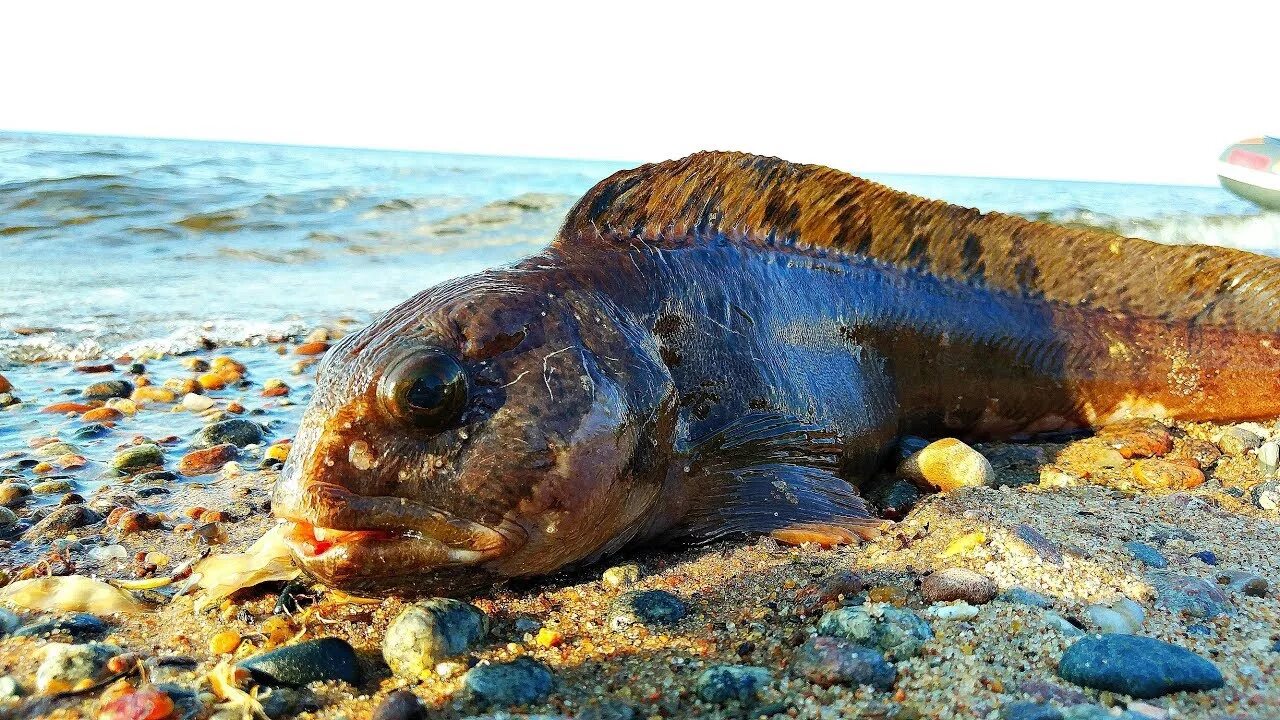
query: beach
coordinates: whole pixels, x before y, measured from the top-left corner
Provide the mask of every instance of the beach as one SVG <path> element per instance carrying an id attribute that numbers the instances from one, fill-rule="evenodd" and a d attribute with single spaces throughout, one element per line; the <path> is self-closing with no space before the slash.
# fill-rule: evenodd
<path id="1" fill-rule="evenodd" d="M 440 280 L 516 259 L 544 245 L 577 195 L 621 164 L 526 160 L 0 134 L 8 174 L 0 179 L 0 249 L 8 262 L 0 299 L 0 522 L 3 582 L 74 576 L 130 582 L 135 609 L 85 617 L 9 605 L 0 653 L 0 716 L 66 718 L 170 708 L 170 717 L 240 717 L 251 710 L 210 677 L 269 651 L 299 647 L 345 653 L 314 641 L 338 637 L 354 651 L 354 670 L 308 682 L 265 682 L 260 674 L 240 679 L 269 717 L 413 718 L 414 706 L 394 691 L 407 688 L 433 717 L 520 716 L 594 718 L 719 717 L 1050 718 L 1046 705 L 1073 718 L 1280 718 L 1280 603 L 1277 587 L 1280 499 L 1273 455 L 1280 424 L 1145 424 L 1091 437 L 975 445 L 995 474 L 980 486 L 930 494 L 889 474 L 868 485 L 867 496 L 896 521 L 878 539 L 848 547 L 788 546 L 769 538 L 733 538 L 702 547 L 639 549 L 549 578 L 509 582 L 467 599 L 485 628 L 459 652 L 409 676 L 389 669 L 383 649 L 390 624 L 422 599 L 352 597 L 302 580 L 268 582 L 211 603 L 186 588 L 187 574 L 201 557 L 243 552 L 272 528 L 270 494 L 315 383 L 316 364 L 332 344 L 396 302 Z M 914 192 L 1063 223 L 1089 224 L 1161 240 L 1213 242 L 1275 253 L 1276 218 L 1256 213 L 1218 189 L 952 178 L 880 178 Z M 1064 655 L 1098 633 L 1152 638 L 1191 652 L 1220 672 L 1220 686 L 1141 698 L 1064 679 Z M 911 643 L 858 636 L 884 653 L 844 668 L 831 654 L 864 626 L 916 631 Z M 526 672 L 530 701 L 512 703 L 476 690 L 477 677 L 515 662 Z M 51 660 L 65 647 L 100 647 L 100 662 L 49 680 Z M 636 597 L 667 604 L 651 617 Z"/>

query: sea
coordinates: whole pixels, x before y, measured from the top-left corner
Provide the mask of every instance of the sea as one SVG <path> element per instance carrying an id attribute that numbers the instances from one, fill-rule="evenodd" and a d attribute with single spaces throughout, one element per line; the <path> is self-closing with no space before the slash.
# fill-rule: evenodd
<path id="1" fill-rule="evenodd" d="M 258 345 L 326 323 L 361 324 L 418 291 L 448 278 L 514 261 L 548 244 L 573 201 L 603 176 L 637 163 L 479 156 L 413 152 L 0 132 L 0 367 L 182 352 L 206 345 Z M 1053 222 L 1097 227 L 1168 243 L 1209 243 L 1280 255 L 1280 214 L 1267 214 L 1215 186 L 1153 185 L 864 173 L 895 188 L 985 210 L 997 210 Z"/>

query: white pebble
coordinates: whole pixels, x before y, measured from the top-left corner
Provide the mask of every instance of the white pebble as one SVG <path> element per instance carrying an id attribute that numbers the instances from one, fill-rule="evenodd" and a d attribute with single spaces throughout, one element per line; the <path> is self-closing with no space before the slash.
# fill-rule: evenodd
<path id="1" fill-rule="evenodd" d="M 202 412 L 211 408 L 215 405 L 214 400 L 206 396 L 193 393 L 189 393 L 184 396 L 182 403 L 183 407 L 194 412 Z"/>
<path id="2" fill-rule="evenodd" d="M 925 609 L 923 613 L 927 618 L 945 621 L 956 620 L 968 620 L 978 616 L 979 608 L 962 601 L 951 604 L 938 604 Z"/>

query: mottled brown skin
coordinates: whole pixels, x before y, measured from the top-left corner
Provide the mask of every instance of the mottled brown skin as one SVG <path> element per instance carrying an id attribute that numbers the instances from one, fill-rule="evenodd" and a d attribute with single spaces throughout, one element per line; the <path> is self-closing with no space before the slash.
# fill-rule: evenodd
<path id="1" fill-rule="evenodd" d="M 274 500 L 275 513 L 295 523 L 295 551 L 304 569 L 324 581 L 358 590 L 463 593 L 503 577 L 543 574 L 638 543 L 669 538 L 703 540 L 731 533 L 770 532 L 792 539 L 848 542 L 878 526 L 855 491 L 902 433 L 987 438 L 1104 424 L 1134 416 L 1227 421 L 1280 413 L 1277 260 L 1226 249 L 1161 245 L 1094 231 L 1063 228 L 917 198 L 832 170 L 736 153 L 704 153 L 616 174 L 593 188 L 571 211 L 559 236 L 547 250 L 517 264 L 444 283 L 412 298 L 331 350 Z M 464 411 L 446 428 L 424 432 L 389 413 L 381 378 L 406 360 L 440 351 L 459 361 L 470 384 Z M 313 527 L 354 532 L 342 535 L 317 543 Z"/>

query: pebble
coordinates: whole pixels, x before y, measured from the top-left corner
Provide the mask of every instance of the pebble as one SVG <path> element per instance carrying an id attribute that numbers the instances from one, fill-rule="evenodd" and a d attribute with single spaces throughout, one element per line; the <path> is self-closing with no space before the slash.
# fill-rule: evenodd
<path id="1" fill-rule="evenodd" d="M 891 689 L 896 679 L 896 669 L 886 661 L 879 651 L 841 639 L 821 636 L 809 640 L 797 650 L 790 667 L 793 672 L 809 681 L 824 687 L 837 684 L 854 685 L 866 685 L 883 690 Z"/>
<path id="2" fill-rule="evenodd" d="M 251 445 L 261 444 L 264 439 L 264 433 L 262 427 L 256 423 L 249 420 L 238 418 L 233 418 L 205 426 L 197 435 L 193 443 L 195 447 L 205 448 L 228 443 L 241 448 Z"/>
<path id="3" fill-rule="evenodd" d="M 111 398 L 128 398 L 134 390 L 134 384 L 125 380 L 107 380 L 91 384 L 82 391 L 82 396 L 89 399 L 105 400 Z"/>
<path id="4" fill-rule="evenodd" d="M 1015 529 L 1014 535 L 1038 556 L 1050 564 L 1059 565 L 1063 564 L 1063 555 L 1061 550 L 1051 541 L 1036 529 L 1028 525 L 1020 524 Z"/>
<path id="5" fill-rule="evenodd" d="M 211 474 L 215 473 L 227 463 L 237 458 L 240 450 L 233 444 L 227 443 L 190 452 L 181 459 L 178 464 L 178 472 L 185 476 L 191 477 Z"/>
<path id="6" fill-rule="evenodd" d="M 321 701 L 307 688 L 272 687 L 259 689 L 258 699 L 263 708 L 264 714 L 269 718 L 287 718 L 304 713 L 314 713 L 323 707 Z M 224 720 L 244 720 L 243 715 L 238 713 Z M 223 716 L 215 715 L 212 720 L 223 720 Z"/>
<path id="7" fill-rule="evenodd" d="M 984 604 L 994 599 L 997 593 L 997 587 L 991 580 L 975 572 L 961 568 L 947 568 L 933 573 L 926 577 L 921 586 L 921 592 L 926 602 L 933 603 L 960 600 L 977 605 Z"/>
<path id="8" fill-rule="evenodd" d="M 1204 551 L 1200 551 L 1193 553 L 1190 557 L 1199 560 L 1208 565 L 1214 566 L 1218 563 L 1216 555 L 1211 551 L 1206 550 Z"/>
<path id="9" fill-rule="evenodd" d="M 419 679 L 430 675 L 441 661 L 463 654 L 479 643 L 488 633 L 489 623 L 485 613 L 468 603 L 446 598 L 434 598 L 413 605 L 402 611 L 388 626 L 382 646 L 383 658 L 395 674 L 410 679 Z"/>
<path id="10" fill-rule="evenodd" d="M 114 457 L 109 465 L 120 472 L 133 473 L 141 470 L 157 468 L 163 465 L 164 459 L 163 452 L 156 444 L 141 444 L 129 448 L 121 452 Z"/>
<path id="11" fill-rule="evenodd" d="M 39 692 L 48 694 L 70 690 L 83 680 L 96 681 L 107 674 L 107 663 L 114 656 L 120 654 L 121 650 L 115 646 L 95 642 L 86 644 L 51 643 L 45 646 L 45 656 L 36 673 L 36 687 Z"/>
<path id="12" fill-rule="evenodd" d="M 602 580 L 608 587 L 618 588 L 636 583 L 641 578 L 641 572 L 639 566 L 634 564 L 627 564 L 608 568 L 602 574 Z"/>
<path id="13" fill-rule="evenodd" d="M 1278 464 L 1280 464 L 1280 443 L 1273 441 L 1269 441 L 1262 444 L 1257 451 L 1257 456 L 1260 467 L 1263 473 L 1267 474 L 1275 472 Z"/>
<path id="14" fill-rule="evenodd" d="M 876 483 L 867 492 L 866 498 L 880 509 L 882 515 L 889 519 L 901 519 L 918 503 L 922 496 L 920 491 L 914 483 L 900 478 L 894 478 L 888 482 Z"/>
<path id="15" fill-rule="evenodd" d="M 1156 548 L 1141 542 L 1133 541 L 1125 544 L 1125 548 L 1131 556 L 1138 560 L 1143 564 L 1151 568 L 1162 569 L 1167 567 L 1168 563 L 1166 558 Z"/>
<path id="16" fill-rule="evenodd" d="M 66 493 L 73 489 L 72 483 L 64 479 L 50 479 L 35 484 L 31 486 L 31 493 L 38 495 L 48 495 Z"/>
<path id="17" fill-rule="evenodd" d="M 971 620 L 979 614 L 979 608 L 964 601 L 959 602 L 933 605 L 923 611 L 925 616 L 931 619 L 943 621 Z"/>
<path id="18" fill-rule="evenodd" d="M 1015 587 L 1001 593 L 996 599 L 1004 602 L 1046 609 L 1053 607 L 1053 601 L 1043 594 L 1020 587 Z"/>
<path id="19" fill-rule="evenodd" d="M 688 608 L 680 598 L 666 591 L 660 590 L 633 591 L 622 594 L 614 602 L 611 609 L 610 626 L 616 630 L 633 624 L 656 625 L 671 625 L 677 623 L 688 614 Z"/>
<path id="20" fill-rule="evenodd" d="M 1059 673 L 1063 679 L 1081 686 L 1120 693 L 1146 699 L 1181 691 L 1199 691 L 1220 688 L 1224 678 L 1214 664 L 1187 649 L 1152 638 L 1133 635 L 1107 634 L 1088 636 L 1077 641 L 1066 650 L 1059 662 Z"/>
<path id="21" fill-rule="evenodd" d="M 990 462 L 980 453 L 958 439 L 946 438 L 934 442 L 907 458 L 899 467 L 899 474 L 928 488 L 943 492 L 949 492 L 962 487 L 975 487 L 993 484 L 996 476 Z"/>
<path id="22" fill-rule="evenodd" d="M 933 635 L 930 625 L 912 611 L 890 605 L 877 605 L 874 614 L 868 606 L 845 607 L 828 612 L 817 622 L 817 634 L 841 638 L 862 645 L 873 647 L 883 652 L 890 661 L 898 662 L 918 655 Z"/>
<path id="23" fill-rule="evenodd" d="M 1231 605 L 1226 595 L 1215 585 L 1195 577 L 1164 571 L 1153 571 L 1146 574 L 1146 579 L 1157 592 L 1156 604 L 1176 614 L 1184 614 L 1198 618 L 1211 618 L 1232 613 Z"/>
<path id="24" fill-rule="evenodd" d="M 553 686 L 553 677 L 549 668 L 542 663 L 527 657 L 521 657 L 509 662 L 478 665 L 470 670 L 463 678 L 464 685 L 475 697 L 490 704 L 502 706 L 531 704 L 541 702 L 549 696 Z"/>
<path id="25" fill-rule="evenodd" d="M 2 375 L 0 375 L 0 393 L 6 393 L 10 392 L 13 388 L 11 382 Z"/>
<path id="26" fill-rule="evenodd" d="M 1223 570 L 1218 573 L 1216 579 L 1218 584 L 1227 586 L 1232 591 L 1253 597 L 1266 597 L 1269 587 L 1269 583 L 1267 579 L 1251 572 L 1235 570 Z"/>
<path id="27" fill-rule="evenodd" d="M 719 704 L 734 700 L 744 703 L 753 701 L 761 688 L 769 684 L 773 679 L 768 669 L 762 667 L 745 665 L 715 665 L 706 669 L 697 679 L 695 689 L 698 696 L 705 702 Z"/>
<path id="28" fill-rule="evenodd" d="M 124 418 L 124 413 L 117 409 L 109 407 L 100 407 L 86 412 L 81 415 L 80 420 L 87 423 L 108 422 L 118 421 Z"/>
<path id="29" fill-rule="evenodd" d="M 1158 421 L 1148 418 L 1141 418 L 1113 424 L 1102 428 L 1096 436 L 1118 451 L 1125 458 L 1143 458 L 1164 455 L 1173 449 L 1173 440 L 1167 428 Z"/>
<path id="30" fill-rule="evenodd" d="M 176 706 L 173 700 L 163 689 L 152 686 L 137 688 L 129 688 L 117 693 L 111 698 L 100 705 L 97 716 L 98 720 L 150 720 L 154 718 L 172 718 Z"/>
<path id="31" fill-rule="evenodd" d="M 188 393 L 183 397 L 182 406 L 188 410 L 195 412 L 202 412 L 215 406 L 215 401 L 207 396 L 193 393 Z"/>
<path id="32" fill-rule="evenodd" d="M 1178 463 L 1156 459 L 1145 459 L 1135 461 L 1132 468 L 1132 475 L 1140 486 L 1147 489 L 1193 489 L 1203 484 L 1205 480 L 1203 472 L 1199 469 Z"/>
<path id="33" fill-rule="evenodd" d="M 19 519 L 18 515 L 8 507 L 0 506 L 0 534 L 8 530 L 17 524 Z"/>
<path id="34" fill-rule="evenodd" d="M 36 452 L 36 456 L 51 458 L 69 454 L 75 454 L 79 452 L 77 448 L 70 444 L 62 442 L 52 442 L 41 446 Z"/>
<path id="35" fill-rule="evenodd" d="M 239 647 L 242 640 L 241 635 L 234 630 L 225 630 L 215 634 L 210 640 L 209 646 L 212 653 L 216 655 L 232 653 Z"/>
<path id="36" fill-rule="evenodd" d="M 280 397 L 287 396 L 291 389 L 284 381 L 276 378 L 272 378 L 265 381 L 261 395 L 267 397 Z"/>
<path id="37" fill-rule="evenodd" d="M 8 675 L 0 676 L 0 700 L 6 700 L 21 697 L 22 693 L 22 689 L 14 677 Z"/>
<path id="38" fill-rule="evenodd" d="M 58 507 L 47 516 L 27 530 L 23 535 L 23 539 L 28 541 L 41 540 L 52 540 L 66 535 L 76 528 L 94 524 L 102 520 L 102 516 L 85 505 L 77 504 Z"/>
<path id="39" fill-rule="evenodd" d="M 21 483 L 5 483 L 0 485 L 0 505 L 7 506 L 13 506 L 21 504 L 31 493 L 31 489 L 28 485 Z"/>
<path id="40" fill-rule="evenodd" d="M 1241 455 L 1260 446 L 1263 442 L 1263 438 L 1251 431 L 1240 427 L 1231 427 L 1224 430 L 1218 441 L 1218 447 L 1227 455 Z"/>
<path id="41" fill-rule="evenodd" d="M 91 423 L 76 429 L 73 433 L 73 437 L 77 439 L 90 439 L 100 437 L 111 433 L 111 427 L 100 423 Z"/>
<path id="42" fill-rule="evenodd" d="M 1131 600 L 1125 598 L 1109 607 L 1097 604 L 1088 605 L 1085 609 L 1093 628 L 1102 633 L 1123 634 L 1135 634 L 1141 631 L 1142 625 L 1145 618 L 1145 613 L 1142 608 Z"/>
<path id="43" fill-rule="evenodd" d="M 5 608 L 0 607 L 0 638 L 7 636 L 15 631 L 21 624 L 21 618 L 13 612 Z"/>
<path id="44" fill-rule="evenodd" d="M 1264 510 L 1275 511 L 1280 508 L 1280 482 L 1270 481 L 1258 484 L 1250 490 L 1250 500 L 1257 507 Z"/>
<path id="45" fill-rule="evenodd" d="M 96 616 L 86 613 L 75 613 L 68 616 L 60 618 L 47 619 L 29 624 L 13 632 L 14 636 L 39 637 L 57 634 L 64 634 L 78 640 L 104 635 L 109 629 L 106 623 Z"/>
<path id="46" fill-rule="evenodd" d="M 237 666 L 250 671 L 259 683 L 271 685 L 300 686 L 317 681 L 339 680 L 356 685 L 359 681 L 358 663 L 354 650 L 346 641 L 335 637 L 326 637 L 287 646 L 242 660 Z"/>
<path id="47" fill-rule="evenodd" d="M 1049 626 L 1056 629 L 1068 638 L 1075 637 L 1079 637 L 1085 632 L 1058 613 L 1050 610 L 1043 613 L 1043 618 Z"/>
<path id="48" fill-rule="evenodd" d="M 136 389 L 129 397 L 135 402 L 147 402 L 170 403 L 174 402 L 178 395 L 173 391 L 167 388 L 158 386 L 143 386 Z"/>
<path id="49" fill-rule="evenodd" d="M 427 720 L 427 709 L 419 699 L 410 690 L 400 689 L 389 694 L 373 711 L 371 720 Z"/>
<path id="50" fill-rule="evenodd" d="M 1022 701 L 1013 703 L 1005 707 L 1000 716 L 1002 720 L 1063 720 L 1063 713 L 1051 705 L 1033 702 Z"/>

